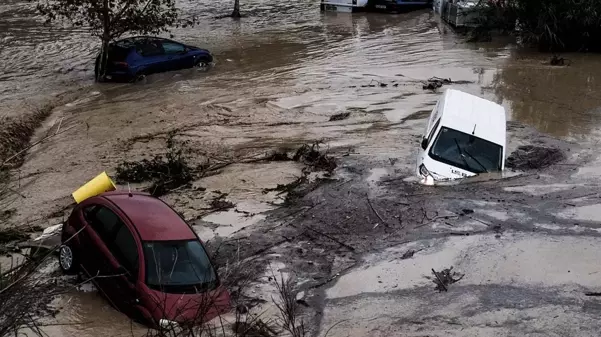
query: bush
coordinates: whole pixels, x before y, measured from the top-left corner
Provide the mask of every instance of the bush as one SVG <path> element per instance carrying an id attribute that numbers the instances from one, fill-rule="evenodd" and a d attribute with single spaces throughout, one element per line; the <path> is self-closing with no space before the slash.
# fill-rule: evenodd
<path id="1" fill-rule="evenodd" d="M 478 22 L 477 33 L 486 30 L 497 29 L 514 31 L 523 43 L 534 45 L 545 51 L 601 51 L 601 0 L 495 0 L 481 3 L 485 16 Z"/>
<path id="2" fill-rule="evenodd" d="M 150 193 L 156 196 L 161 196 L 174 189 L 189 183 L 193 180 L 193 168 L 190 167 L 183 153 L 184 149 L 176 144 L 173 139 L 173 135 L 169 135 L 167 142 L 167 152 L 163 155 L 158 155 L 151 159 L 146 159 L 136 162 L 132 162 L 126 161 L 119 164 L 116 169 L 116 177 L 118 183 L 138 183 L 148 181 L 154 182 L 148 189 Z"/>

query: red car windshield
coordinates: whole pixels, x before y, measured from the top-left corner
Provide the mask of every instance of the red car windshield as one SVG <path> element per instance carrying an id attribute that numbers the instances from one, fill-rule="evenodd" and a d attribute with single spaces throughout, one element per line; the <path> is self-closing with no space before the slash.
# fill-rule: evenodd
<path id="1" fill-rule="evenodd" d="M 144 248 L 146 267 L 146 284 L 150 287 L 154 289 L 169 293 L 195 293 L 210 290 L 216 287 L 217 279 L 216 274 L 204 249 L 199 241 L 195 240 L 187 241 L 162 241 L 144 242 Z"/>

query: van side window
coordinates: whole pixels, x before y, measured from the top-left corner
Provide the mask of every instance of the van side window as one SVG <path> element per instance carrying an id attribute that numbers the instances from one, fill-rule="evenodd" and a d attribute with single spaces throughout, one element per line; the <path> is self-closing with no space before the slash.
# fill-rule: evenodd
<path id="1" fill-rule="evenodd" d="M 427 138 L 428 142 L 428 144 L 430 144 L 434 135 L 434 133 L 437 129 L 440 123 L 440 118 L 439 118 L 434 125 Z"/>
<path id="2" fill-rule="evenodd" d="M 119 263 L 136 279 L 138 274 L 139 259 L 137 245 L 133 236 L 126 225 L 121 225 L 117 231 L 113 245 L 110 246 L 110 250 Z"/>

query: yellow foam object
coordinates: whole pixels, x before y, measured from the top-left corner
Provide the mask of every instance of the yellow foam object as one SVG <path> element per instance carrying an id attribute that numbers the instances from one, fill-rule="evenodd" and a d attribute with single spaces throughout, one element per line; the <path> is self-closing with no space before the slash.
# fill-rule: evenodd
<path id="1" fill-rule="evenodd" d="M 105 192 L 112 191 L 116 190 L 116 186 L 109 176 L 104 172 L 103 172 L 94 178 L 78 189 L 74 192 L 72 194 L 73 197 L 78 204 L 87 199 Z"/>

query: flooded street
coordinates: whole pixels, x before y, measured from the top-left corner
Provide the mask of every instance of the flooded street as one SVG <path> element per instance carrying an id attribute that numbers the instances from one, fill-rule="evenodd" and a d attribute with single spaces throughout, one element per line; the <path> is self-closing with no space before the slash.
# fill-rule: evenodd
<path id="1" fill-rule="evenodd" d="M 105 169 L 112 177 L 118 164 L 163 153 L 169 136 L 182 143 L 194 164 L 225 164 L 217 175 L 196 178 L 190 185 L 162 197 L 190 222 L 203 241 L 241 259 L 259 257 L 265 269 L 294 275 L 308 305 L 304 317 L 321 337 L 335 325 L 328 336 L 567 336 L 595 336 L 600 325 L 595 318 L 601 311 L 598 301 L 582 294 L 587 290 L 600 291 L 597 262 L 601 255 L 596 243 L 601 235 L 598 193 L 601 159 L 595 148 L 601 138 L 601 56 L 592 54 L 561 55 L 572 62 L 568 67 L 547 66 L 550 56 L 517 47 L 509 38 L 483 44 L 467 44 L 428 10 L 395 15 L 373 14 L 319 13 L 319 1 L 285 2 L 270 0 L 241 1 L 242 20 L 214 18 L 230 12 L 232 3 L 181 1 L 184 14 L 200 16 L 198 27 L 173 30 L 174 39 L 211 50 L 216 60 L 214 67 L 151 75 L 136 84 L 93 84 L 93 58 L 99 43 L 82 30 L 43 26 L 30 2 L 7 0 L 0 9 L 0 59 L 0 116 L 16 116 L 53 100 L 58 93 L 77 92 L 76 99 L 59 105 L 35 136 L 37 140 L 61 129 L 65 132 L 33 148 L 18 173 L 17 193 L 2 202 L 16 210 L 9 221 L 45 227 L 63 222 L 70 210 L 71 192 Z M 455 185 L 432 188 L 419 185 L 412 178 L 421 134 L 440 93 L 422 89 L 423 81 L 434 76 L 461 82 L 450 86 L 495 101 L 508 110 L 508 155 L 521 145 L 534 143 L 559 148 L 567 159 L 541 171 L 513 172 L 508 178 L 480 177 Z M 57 300 L 57 325 L 45 329 L 50 336 L 142 336 L 146 330 L 115 310 L 92 288 L 90 292 L 74 289 Z M 254 159 L 278 149 L 291 151 L 316 141 L 339 162 L 332 178 L 321 185 L 319 172 L 311 176 L 312 186 L 292 203 L 276 188 L 294 181 L 303 174 L 304 166 L 296 161 L 258 161 Z M 430 271 L 453 266 L 466 277 L 442 294 L 433 290 Z M 268 270 L 251 292 L 265 301 L 257 310 L 272 310 Z M 216 212 L 210 210 L 211 201 L 224 194 L 236 207 Z M 347 119 L 329 120 L 340 113 L 350 113 Z M 413 248 L 415 257 L 399 258 Z"/>

